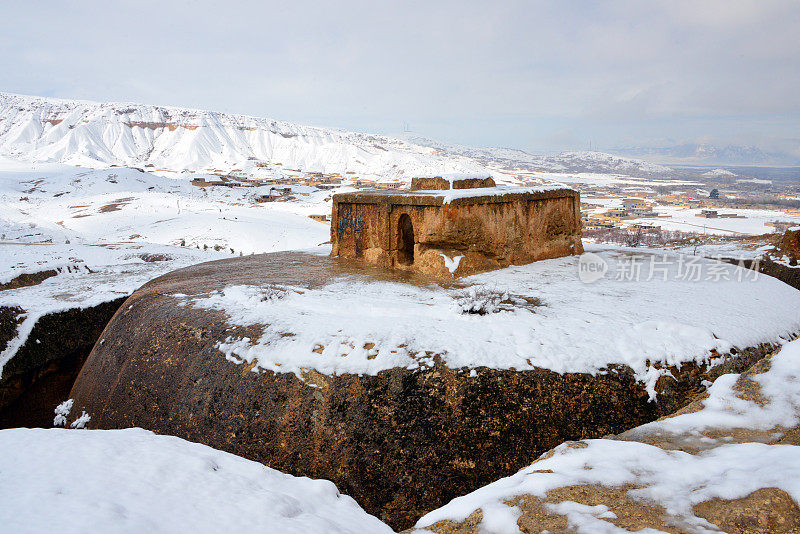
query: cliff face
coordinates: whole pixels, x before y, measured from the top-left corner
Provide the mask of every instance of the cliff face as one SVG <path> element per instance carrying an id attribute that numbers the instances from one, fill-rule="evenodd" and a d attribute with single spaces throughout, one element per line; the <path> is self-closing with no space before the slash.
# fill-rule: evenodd
<path id="1" fill-rule="evenodd" d="M 0 429 L 23 426 L 30 427 L 51 427 L 53 419 L 53 408 L 68 397 L 71 386 L 104 327 L 125 298 L 82 309 L 78 308 L 45 315 L 36 322 L 26 341 L 3 367 L 0 379 Z M 26 312 L 19 307 L 0 307 L 0 353 L 14 336 Z"/>
<path id="2" fill-rule="evenodd" d="M 153 280 L 132 295 L 106 327 L 74 385 L 70 396 L 75 399 L 73 414 L 88 412 L 91 428 L 141 427 L 195 441 L 252 459 L 288 473 L 332 480 L 342 492 L 354 497 L 364 509 L 399 529 L 408 527 L 425 512 L 500 477 L 511 474 L 562 441 L 616 433 L 654 419 L 685 404 L 702 389 L 700 381 L 711 376 L 696 365 L 684 365 L 673 379 L 658 382 L 659 402 L 648 402 L 648 393 L 627 366 L 612 366 L 601 374 L 559 373 L 544 369 L 518 371 L 486 368 L 449 368 L 437 354 L 429 354 L 432 364 L 414 369 L 396 367 L 373 374 L 324 374 L 309 368 L 296 374 L 259 370 L 255 361 L 228 360 L 219 344 L 234 338 L 258 338 L 268 324 L 234 325 L 222 311 L 180 304 L 233 284 L 262 283 L 315 287 L 338 275 L 353 274 L 349 267 L 330 258 L 294 253 L 285 253 L 224 260 L 185 268 Z"/>
<path id="3" fill-rule="evenodd" d="M 784 253 L 787 258 L 790 265 L 795 266 L 800 262 L 800 229 L 789 229 L 784 234 L 780 241 L 778 248 L 779 251 Z"/>

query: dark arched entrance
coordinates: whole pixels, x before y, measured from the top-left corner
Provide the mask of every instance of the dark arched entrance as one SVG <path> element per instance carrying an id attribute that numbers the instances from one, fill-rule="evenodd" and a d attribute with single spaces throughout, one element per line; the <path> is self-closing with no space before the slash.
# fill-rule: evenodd
<path id="1" fill-rule="evenodd" d="M 398 224 L 398 263 L 405 265 L 411 265 L 414 261 L 414 234 L 412 221 L 408 214 L 402 214 L 399 219 Z"/>

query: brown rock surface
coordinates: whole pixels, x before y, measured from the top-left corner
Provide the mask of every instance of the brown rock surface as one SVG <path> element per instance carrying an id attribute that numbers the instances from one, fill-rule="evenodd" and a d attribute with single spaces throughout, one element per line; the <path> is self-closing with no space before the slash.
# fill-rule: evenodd
<path id="1" fill-rule="evenodd" d="M 779 242 L 778 249 L 789 257 L 790 265 L 795 266 L 800 262 L 800 230 L 787 230 Z"/>
<path id="2" fill-rule="evenodd" d="M 0 379 L 0 428 L 41 426 L 49 428 L 52 424 L 54 406 L 67 399 L 71 386 L 103 329 L 125 298 L 83 309 L 78 308 L 49 314 L 40 318 L 34 326 L 26 341 L 3 367 Z M 17 327 L 24 317 L 25 311 L 20 308 L 0 307 L 0 352 L 16 335 Z"/>
<path id="3" fill-rule="evenodd" d="M 446 179 L 442 177 L 421 177 L 417 178 L 412 178 L 410 189 L 413 191 L 418 190 L 438 190 L 463 189 L 489 187 L 495 187 L 496 183 L 491 177 L 481 178 L 473 177 L 457 179 Z"/>
<path id="4" fill-rule="evenodd" d="M 525 534 L 548 531 L 553 534 L 577 532 L 575 526 L 570 524 L 567 517 L 547 509 L 547 504 L 569 501 L 589 506 L 605 505 L 616 516 L 604 520 L 632 532 L 647 528 L 673 533 L 707 532 L 707 529 L 693 527 L 686 517 L 669 515 L 659 503 L 632 497 L 630 491 L 638 488 L 630 485 L 617 486 L 587 485 L 564 486 L 548 491 L 545 499 L 535 495 L 523 494 L 504 503 L 509 506 L 515 506 L 522 512 L 517 521 L 518 529 Z M 784 490 L 776 488 L 761 488 L 742 498 L 730 500 L 712 499 L 695 505 L 692 510 L 695 516 L 706 520 L 725 532 L 733 534 L 800 533 L 800 507 Z M 664 433 L 649 425 L 636 428 L 606 439 L 641 442 L 666 450 L 678 450 L 692 454 L 698 454 L 724 444 L 753 443 L 796 445 L 800 442 L 800 428 L 788 428 L 778 427 L 767 430 L 719 427 L 681 434 Z M 763 406 L 770 401 L 762 396 L 757 376 L 769 370 L 773 353 L 768 353 L 742 373 L 733 388 L 737 397 Z M 480 534 L 481 530 L 482 510 L 477 508 L 465 521 L 441 521 L 426 527 L 426 531 L 442 534 Z M 702 410 L 704 395 L 664 419 Z M 570 448 L 583 448 L 587 445 L 582 442 L 566 443 Z M 755 354 L 770 349 L 766 345 L 749 356 L 752 361 Z M 738 364 L 718 372 L 734 372 Z M 554 455 L 554 451 L 549 451 L 539 459 L 546 459 Z M 405 534 L 414 534 L 422 531 L 410 528 Z"/>
<path id="5" fill-rule="evenodd" d="M 227 361 L 216 345 L 227 337 L 259 336 L 260 326 L 243 327 L 229 324 L 222 312 L 179 305 L 172 294 L 203 295 L 231 284 L 283 284 L 306 287 L 322 284 L 335 276 L 396 276 L 375 270 L 366 271 L 335 259 L 296 253 L 280 253 L 211 262 L 182 269 L 153 280 L 134 293 L 111 320 L 73 387 L 74 411 L 86 410 L 92 417 L 89 428 L 140 427 L 202 443 L 258 461 L 288 473 L 329 479 L 366 509 L 396 528 L 408 528 L 419 516 L 453 498 L 522 468 L 544 451 L 564 441 L 601 436 L 636 426 L 682 406 L 697 392 L 703 371 L 684 365 L 676 380 L 662 383 L 663 403 L 647 403 L 648 395 L 627 368 L 617 367 L 602 375 L 560 374 L 541 369 L 520 372 L 477 368 L 473 378 L 466 369 L 451 369 L 439 362 L 431 368 L 412 370 L 397 367 L 373 376 L 328 376 L 309 369 L 300 380 L 292 373 L 252 372 L 253 366 Z"/>
<path id="6" fill-rule="evenodd" d="M 786 492 L 776 488 L 765 488 L 756 491 L 741 499 L 729 500 L 716 499 L 700 503 L 694 507 L 694 513 L 716 525 L 729 534 L 787 534 L 800 532 L 800 508 Z"/>

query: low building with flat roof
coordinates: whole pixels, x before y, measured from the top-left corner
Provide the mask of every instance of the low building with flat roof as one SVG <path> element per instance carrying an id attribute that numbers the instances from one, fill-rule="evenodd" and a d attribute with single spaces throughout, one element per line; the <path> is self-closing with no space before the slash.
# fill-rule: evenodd
<path id="1" fill-rule="evenodd" d="M 434 274 L 467 274 L 544 259 L 582 253 L 579 192 L 563 187 L 497 187 L 491 178 L 470 176 L 449 177 L 415 178 L 409 190 L 367 190 L 333 195 L 331 234 L 332 255 L 360 260 L 375 265 Z"/>

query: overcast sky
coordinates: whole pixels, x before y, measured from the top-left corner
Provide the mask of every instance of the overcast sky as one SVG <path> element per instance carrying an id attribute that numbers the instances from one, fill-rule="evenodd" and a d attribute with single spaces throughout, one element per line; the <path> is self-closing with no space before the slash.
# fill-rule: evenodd
<path id="1" fill-rule="evenodd" d="M 586 148 L 590 141 L 599 148 L 639 145 L 662 145 L 701 140 L 717 143 L 753 144 L 769 150 L 789 150 L 800 156 L 800 1 L 727 0 L 567 2 L 437 1 L 406 2 L 376 1 L 136 1 L 70 2 L 22 0 L 2 3 L 0 22 L 0 91 L 56 97 L 186 106 L 269 117 L 310 124 L 382 133 L 400 132 L 406 122 L 415 133 L 453 142 L 544 151 Z"/>

